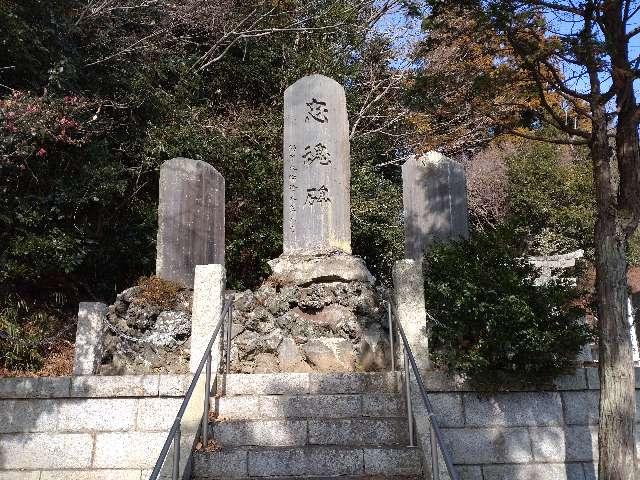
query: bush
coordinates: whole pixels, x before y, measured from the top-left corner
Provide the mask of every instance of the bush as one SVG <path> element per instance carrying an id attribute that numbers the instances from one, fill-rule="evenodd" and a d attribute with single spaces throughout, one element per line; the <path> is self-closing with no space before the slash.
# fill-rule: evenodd
<path id="1" fill-rule="evenodd" d="M 465 375 L 476 384 L 489 384 L 497 387 L 515 384 L 543 384 L 569 369 L 581 347 L 592 339 L 590 328 L 579 321 L 581 311 L 577 306 L 578 291 L 561 281 L 541 286 L 533 286 L 538 271 L 525 260 L 519 257 L 513 242 L 508 240 L 499 232 L 474 234 L 470 240 L 437 245 L 425 257 L 425 290 L 427 310 L 432 316 L 432 347 L 436 364 Z"/>

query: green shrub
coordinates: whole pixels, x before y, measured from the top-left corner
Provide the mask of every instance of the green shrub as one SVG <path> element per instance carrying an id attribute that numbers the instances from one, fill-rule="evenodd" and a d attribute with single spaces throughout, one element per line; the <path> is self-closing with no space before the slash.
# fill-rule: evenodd
<path id="1" fill-rule="evenodd" d="M 44 335 L 43 327 L 48 317 L 42 312 L 30 312 L 25 302 L 15 298 L 6 298 L 0 306 L 0 366 L 10 369 L 29 370 L 35 369 L 41 365 L 42 359 L 40 344 Z"/>
<path id="2" fill-rule="evenodd" d="M 592 168 L 590 162 L 586 158 L 587 152 L 583 149 L 566 146 L 540 143 L 522 142 L 516 149 L 513 155 L 507 160 L 508 198 L 508 223 L 525 237 L 528 252 L 533 255 L 547 255 L 563 253 L 578 249 L 584 249 L 589 253 L 593 248 L 593 233 L 596 212 L 594 196 Z"/>
<path id="3" fill-rule="evenodd" d="M 525 260 L 519 257 L 513 242 L 509 241 L 499 232 L 474 234 L 470 240 L 437 245 L 425 256 L 425 290 L 427 309 L 432 316 L 432 347 L 436 364 L 467 376 L 473 383 L 497 386 L 507 386 L 511 384 L 543 384 L 570 368 L 580 348 L 593 338 L 590 329 L 579 321 L 581 311 L 575 306 L 578 292 L 561 280 L 542 286 L 533 286 L 538 271 Z"/>

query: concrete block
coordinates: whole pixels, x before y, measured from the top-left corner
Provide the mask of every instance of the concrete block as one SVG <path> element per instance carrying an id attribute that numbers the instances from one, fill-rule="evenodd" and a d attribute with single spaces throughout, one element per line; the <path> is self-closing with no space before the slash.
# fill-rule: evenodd
<path id="1" fill-rule="evenodd" d="M 582 426 L 576 426 L 563 428 L 555 427 L 542 428 L 538 427 L 530 430 L 533 454 L 536 461 L 547 462 L 563 462 L 567 461 L 576 462 L 589 462 L 597 457 L 597 431 L 593 428 Z"/>
<path id="2" fill-rule="evenodd" d="M 400 388 L 401 384 L 399 378 L 396 374 L 389 372 L 377 372 L 375 373 L 313 373 L 309 374 L 310 388 L 310 393 L 333 394 L 364 393 L 395 393 Z"/>
<path id="3" fill-rule="evenodd" d="M 598 390 L 600 389 L 599 371 L 597 367 L 586 367 L 585 370 L 587 381 L 587 385 L 589 389 Z"/>
<path id="4" fill-rule="evenodd" d="M 203 161 L 184 158 L 174 158 L 164 162 L 160 168 L 159 191 L 156 273 L 159 277 L 184 284 L 189 287 L 194 287 L 194 271 L 197 265 L 219 264 L 224 265 L 225 242 L 225 181 L 222 175 L 211 165 Z"/>
<path id="5" fill-rule="evenodd" d="M 460 480 L 483 480 L 482 472 L 482 468 L 479 466 L 455 466 L 457 472 Z M 440 476 L 440 480 L 450 480 L 450 477 L 446 469 L 445 463 L 441 459 Z"/>
<path id="6" fill-rule="evenodd" d="M 598 463 L 593 463 L 589 462 L 587 463 L 582 463 L 582 467 L 584 471 L 585 480 L 597 480 L 598 476 Z"/>
<path id="7" fill-rule="evenodd" d="M 472 391 L 475 389 L 459 375 L 450 373 L 442 370 L 426 369 L 420 369 L 420 373 L 426 389 L 429 392 L 435 391 L 444 392 Z"/>
<path id="8" fill-rule="evenodd" d="M 402 327 L 418 368 L 426 368 L 430 366 L 429 355 L 429 335 L 427 329 L 427 322 L 424 291 L 424 281 L 421 262 L 422 252 L 413 260 L 402 260 L 395 262 L 392 273 L 393 281 L 393 298 L 394 314 L 398 322 Z"/>
<path id="9" fill-rule="evenodd" d="M 362 474 L 363 470 L 363 449 L 357 449 L 330 447 L 314 447 L 312 448 L 292 448 L 249 450 L 248 455 L 248 476 L 329 476 Z"/>
<path id="10" fill-rule="evenodd" d="M 463 403 L 461 394 L 451 393 L 430 393 L 429 398 L 435 413 L 437 422 L 440 427 L 449 428 L 464 427 L 465 417 L 463 411 Z M 413 397 L 413 406 L 422 405 L 422 400 L 418 393 L 417 387 L 412 389 Z"/>
<path id="11" fill-rule="evenodd" d="M 22 398 L 26 399 L 39 398 L 53 398 L 68 397 L 70 390 L 70 377 L 49 377 L 23 378 L 0 378 L 0 399 L 7 399 Z"/>
<path id="12" fill-rule="evenodd" d="M 93 375 L 100 364 L 102 352 L 102 341 L 104 326 L 108 308 L 106 304 L 98 302 L 81 302 L 79 306 L 74 355 L 73 375 Z"/>
<path id="13" fill-rule="evenodd" d="M 87 471 L 71 470 L 44 471 L 42 472 L 39 480 L 141 480 L 141 470 L 137 469 L 106 469 L 104 470 L 91 470 Z"/>
<path id="14" fill-rule="evenodd" d="M 541 464 L 519 465 L 492 465 L 483 467 L 484 480 L 585 480 L 581 464 Z"/>
<path id="15" fill-rule="evenodd" d="M 57 432 L 88 432 L 93 433 L 101 431 L 126 431 L 134 429 L 136 422 L 137 400 L 124 398 L 115 399 L 89 399 L 67 400 L 58 402 L 58 415 Z"/>
<path id="16" fill-rule="evenodd" d="M 269 395 L 298 394 L 309 393 L 309 374 L 305 373 L 281 373 L 279 374 L 236 374 L 226 375 L 226 395 Z M 223 383 L 219 376 L 218 386 Z"/>
<path id="17" fill-rule="evenodd" d="M 159 376 L 159 396 L 164 397 L 183 397 L 185 394 L 194 376 L 190 374 L 163 374 Z"/>
<path id="18" fill-rule="evenodd" d="M 465 393 L 463 397 L 465 413 L 466 425 L 471 426 L 547 426 L 561 425 L 563 421 L 561 396 L 558 392 L 516 392 L 491 395 L 472 393 Z"/>
<path id="19" fill-rule="evenodd" d="M 492 428 L 470 429 L 442 429 L 445 445 L 452 454 L 454 463 L 470 465 L 500 463 L 527 463 L 532 461 L 532 456 L 528 432 L 526 428 Z"/>
<path id="20" fill-rule="evenodd" d="M 49 469 L 78 468 L 85 468 L 90 466 L 93 444 L 92 436 L 88 434 L 25 433 L 21 434 L 0 434 L 0 448 L 3 469 L 39 469 L 46 465 Z"/>
<path id="21" fill-rule="evenodd" d="M 569 425 L 597 425 L 599 420 L 599 391 L 591 390 L 592 391 L 572 392 L 562 392 L 563 401 L 565 410 L 564 414 L 565 418 L 565 422 Z"/>
<path id="22" fill-rule="evenodd" d="M 365 394 L 361 396 L 362 402 L 362 415 L 368 417 L 386 417 L 390 416 L 394 417 L 406 415 L 406 406 L 401 396 L 394 394 Z"/>
<path id="23" fill-rule="evenodd" d="M 0 471 L 0 480 L 40 480 L 40 471 L 17 471 Z"/>
<path id="24" fill-rule="evenodd" d="M 213 399 L 212 405 L 217 404 L 217 411 L 220 418 L 227 419 L 239 418 L 250 419 L 303 418 L 311 417 L 320 418 L 335 418 L 359 416 L 361 412 L 360 397 L 356 395 L 276 395 L 250 396 L 225 396 Z"/>
<path id="25" fill-rule="evenodd" d="M 176 417 L 178 411 L 182 402 L 182 398 L 144 398 L 138 400 L 136 430 L 141 431 L 168 431 L 171 427 Z"/>
<path id="26" fill-rule="evenodd" d="M 587 389 L 587 382 L 586 373 L 584 368 L 578 368 L 574 374 L 567 375 L 563 375 L 559 377 L 554 380 L 554 386 L 559 390 L 583 390 Z"/>
<path id="27" fill-rule="evenodd" d="M 419 475 L 422 471 L 422 464 L 419 450 L 415 448 L 364 448 L 364 466 L 365 474 L 372 475 Z"/>
<path id="28" fill-rule="evenodd" d="M 84 376 L 72 378 L 71 387 L 71 397 L 92 397 L 96 398 L 113 397 L 135 397 L 158 396 L 159 386 L 159 379 L 158 375 L 121 375 L 119 376 Z"/>
<path id="29" fill-rule="evenodd" d="M 193 457 L 194 466 L 193 467 L 193 474 L 194 478 L 242 478 L 248 476 L 247 457 L 248 453 L 247 449 L 233 449 L 207 453 L 195 453 Z"/>
<path id="30" fill-rule="evenodd" d="M 58 414 L 58 403 L 54 400 L 6 400 L 0 401 L 0 433 L 52 432 L 56 429 Z"/>
<path id="31" fill-rule="evenodd" d="M 93 468 L 106 468 L 141 469 L 153 467 L 167 436 L 167 432 L 126 432 L 124 433 L 99 433 L 95 435 L 95 446 Z"/>
<path id="32" fill-rule="evenodd" d="M 254 446 L 268 446 L 272 447 L 283 446 L 304 446 L 307 442 L 307 420 L 261 420 L 255 421 L 245 420 L 214 422 L 213 427 L 213 436 L 217 443 L 225 447 Z"/>
<path id="33" fill-rule="evenodd" d="M 309 438 L 309 444 L 316 445 L 339 445 L 346 446 L 369 445 L 396 445 L 408 443 L 408 426 L 406 420 L 400 419 L 386 419 L 358 418 L 356 419 L 310 419 L 308 424 Z"/>
<path id="34" fill-rule="evenodd" d="M 219 264 L 195 265 L 195 277 L 193 281 L 194 289 L 192 307 L 192 328 L 190 352 L 190 372 L 195 372 L 204 354 L 205 350 L 220 319 L 224 303 L 224 293 L 226 282 L 226 273 L 223 265 Z M 212 356 L 216 356 L 220 350 L 222 331 L 217 337 L 212 347 Z"/>

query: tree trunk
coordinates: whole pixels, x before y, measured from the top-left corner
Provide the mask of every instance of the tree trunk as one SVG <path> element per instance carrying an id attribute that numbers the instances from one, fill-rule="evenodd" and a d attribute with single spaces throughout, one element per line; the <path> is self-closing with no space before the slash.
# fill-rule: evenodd
<path id="1" fill-rule="evenodd" d="M 599 451 L 599 480 L 635 480 L 635 442 L 634 437 L 635 383 L 630 331 L 627 319 L 628 309 L 627 303 L 628 293 L 626 277 L 627 266 L 626 257 L 626 235 L 624 225 L 619 217 L 617 207 L 617 188 L 612 178 L 610 164 L 610 149 L 607 136 L 607 126 L 604 112 L 600 110 L 593 114 L 593 138 L 591 150 L 594 172 L 598 217 L 595 230 L 598 313 L 600 334 L 599 364 L 600 368 Z"/>

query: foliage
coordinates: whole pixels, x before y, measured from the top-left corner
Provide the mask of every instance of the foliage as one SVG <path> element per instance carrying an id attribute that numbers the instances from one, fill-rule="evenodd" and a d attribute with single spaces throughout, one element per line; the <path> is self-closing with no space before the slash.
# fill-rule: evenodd
<path id="1" fill-rule="evenodd" d="M 156 306 L 163 310 L 168 310 L 175 306 L 178 299 L 178 294 L 185 288 L 178 284 L 158 277 L 154 275 L 147 277 L 142 277 L 138 280 L 137 285 L 140 289 L 136 294 L 132 302 L 147 305 L 151 305 Z"/>
<path id="2" fill-rule="evenodd" d="M 515 151 L 507 158 L 508 198 L 508 222 L 514 230 L 527 237 L 527 253 L 531 255 L 546 255 L 564 253 L 578 249 L 584 249 L 588 252 L 593 252 L 593 233 L 595 222 L 595 205 L 592 170 L 587 153 L 583 148 L 551 144 L 519 142 Z"/>
<path id="3" fill-rule="evenodd" d="M 69 322 L 60 308 L 66 300 L 58 294 L 54 300 L 45 306 L 40 303 L 29 302 L 12 294 L 0 299 L 0 372 L 5 368 L 12 370 L 33 370 L 40 367 L 44 357 L 61 348 L 65 338 L 75 326 L 74 322 Z"/>
<path id="4" fill-rule="evenodd" d="M 531 85 L 523 75 L 522 71 L 512 60 L 512 53 L 504 39 L 488 26 L 482 17 L 464 7 L 464 2 L 453 2 L 445 7 L 433 6 L 422 22 L 425 36 L 413 53 L 418 66 L 415 79 L 407 89 L 408 102 L 412 110 L 411 120 L 417 130 L 423 149 L 434 149 L 443 151 L 451 155 L 472 155 L 483 149 L 494 137 L 518 127 L 528 127 L 532 124 L 528 111 L 538 103 L 531 91 Z"/>
<path id="5" fill-rule="evenodd" d="M 474 235 L 470 240 L 438 245 L 427 253 L 425 260 L 425 290 L 427 309 L 435 320 L 431 324 L 436 363 L 469 377 L 475 383 L 502 386 L 517 383 L 541 384 L 547 382 L 571 367 L 580 348 L 592 338 L 588 327 L 579 321 L 580 310 L 572 305 L 579 293 L 560 282 L 534 287 L 536 269 L 518 255 L 514 240 L 505 232 L 499 231 Z"/>
<path id="6" fill-rule="evenodd" d="M 79 300 L 113 301 L 115 294 L 154 272 L 159 165 L 176 155 L 207 161 L 222 173 L 226 181 L 226 266 L 230 287 L 242 289 L 258 285 L 269 273 L 266 261 L 282 253 L 282 110 L 284 89 L 305 74 L 324 73 L 346 86 L 350 118 L 357 127 L 352 133 L 353 251 L 365 257 L 379 279 L 401 252 L 400 182 L 396 170 L 385 166 L 405 149 L 406 122 L 399 112 L 398 76 L 392 70 L 393 42 L 371 28 L 382 12 L 376 2 L 336 0 L 316 2 L 259 2 L 254 5 L 240 0 L 187 0 L 183 2 L 124 0 L 79 3 L 71 0 L 0 1 L 0 165 L 0 295 L 16 310 L 18 296 L 31 306 L 30 311 L 56 306 L 62 319 L 72 316 Z M 27 336 L 28 314 L 11 315 L 9 309 L 1 316 L 19 336 Z M 399 5 L 414 9 L 414 2 L 388 2 Z"/>

